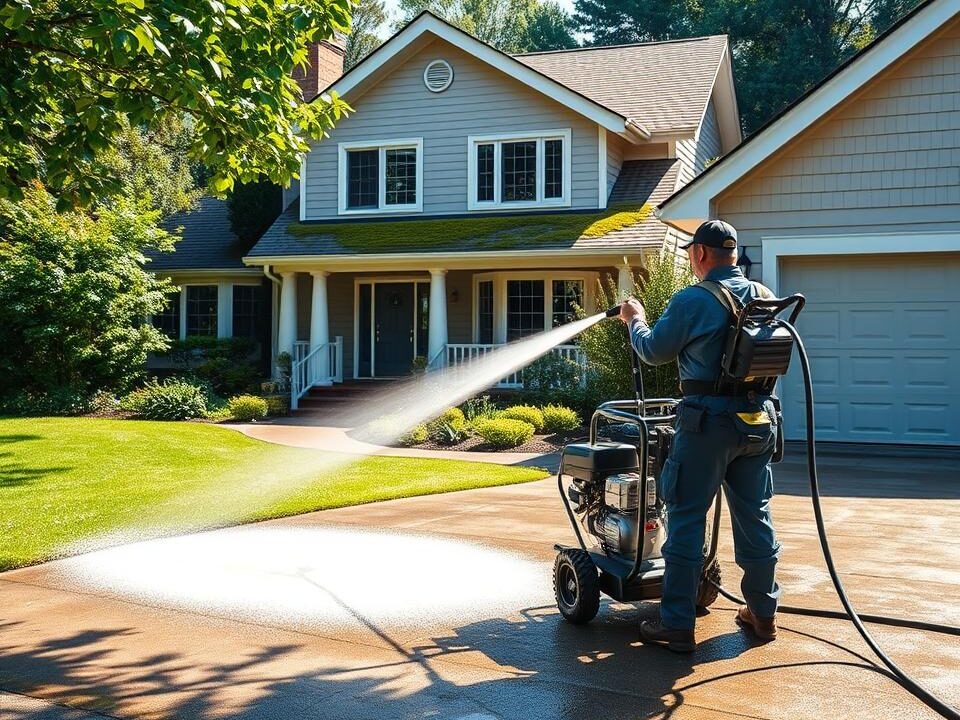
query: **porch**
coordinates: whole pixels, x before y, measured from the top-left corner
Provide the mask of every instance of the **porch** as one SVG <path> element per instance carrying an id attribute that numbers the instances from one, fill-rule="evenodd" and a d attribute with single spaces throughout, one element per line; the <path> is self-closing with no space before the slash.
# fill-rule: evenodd
<path id="1" fill-rule="evenodd" d="M 266 272 L 275 279 L 275 355 L 289 352 L 292 408 L 313 388 L 357 380 L 400 378 L 419 370 L 429 370 L 476 361 L 503 345 L 573 320 L 576 306 L 594 311 L 597 281 L 613 278 L 622 290 L 631 286 L 633 268 L 621 259 L 621 264 L 604 264 L 593 268 L 491 269 L 438 269 L 404 272 L 362 272 L 296 271 Z M 583 366 L 586 360 L 577 344 L 558 346 L 552 353 Z M 524 385 L 522 369 L 500 380 L 494 389 L 521 389 Z"/>

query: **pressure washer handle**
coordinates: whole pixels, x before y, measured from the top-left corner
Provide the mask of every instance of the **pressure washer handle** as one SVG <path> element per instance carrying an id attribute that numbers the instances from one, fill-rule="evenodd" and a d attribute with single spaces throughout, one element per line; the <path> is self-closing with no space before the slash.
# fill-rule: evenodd
<path id="1" fill-rule="evenodd" d="M 610 318 L 619 317 L 621 309 L 621 305 L 618 304 L 608 309 L 605 313 L 605 318 Z"/>

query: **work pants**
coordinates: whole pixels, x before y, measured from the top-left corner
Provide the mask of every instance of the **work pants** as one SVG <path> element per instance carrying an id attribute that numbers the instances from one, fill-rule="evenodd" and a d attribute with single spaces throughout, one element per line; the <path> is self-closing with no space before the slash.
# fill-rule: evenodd
<path id="1" fill-rule="evenodd" d="M 674 442 L 660 477 L 660 491 L 667 507 L 667 539 L 662 550 L 666 563 L 661 604 L 661 622 L 667 628 L 694 629 L 696 600 L 703 562 L 706 516 L 722 482 L 731 517 L 736 561 L 744 573 L 741 585 L 742 594 L 751 610 L 759 617 L 771 617 L 775 614 L 780 593 L 775 577 L 775 568 L 780 549 L 772 523 L 770 503 L 773 491 L 770 461 L 776 445 L 776 415 L 771 402 L 751 403 L 745 399 L 700 396 L 686 399 L 679 405 Z"/>

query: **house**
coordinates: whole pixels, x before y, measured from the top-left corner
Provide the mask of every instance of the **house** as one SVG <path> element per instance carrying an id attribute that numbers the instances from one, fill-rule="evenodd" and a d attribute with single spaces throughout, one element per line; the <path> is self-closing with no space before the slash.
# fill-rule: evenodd
<path id="1" fill-rule="evenodd" d="M 293 356 L 294 400 L 311 387 L 354 378 L 388 378 L 408 374 L 416 360 L 434 367 L 471 359 L 498 345 L 569 321 L 575 304 L 592 308 L 596 281 L 609 274 L 624 285 L 649 257 L 673 248 L 679 234 L 652 217 L 651 209 L 702 171 L 710 161 L 734 148 L 741 140 L 727 38 L 722 36 L 667 42 L 510 56 L 498 51 L 425 11 L 331 86 L 356 110 L 304 157 L 299 181 L 286 192 L 286 210 L 243 258 L 244 265 L 271 279 L 274 309 L 273 353 Z M 576 357 L 577 347 L 559 349 Z"/>
<path id="2" fill-rule="evenodd" d="M 733 151 L 658 207 L 661 221 L 688 233 L 704 218 L 721 217 L 738 228 L 741 245 L 752 262 L 752 274 L 781 296 L 802 291 L 808 301 L 799 323 L 811 359 L 815 383 L 817 440 L 910 444 L 960 445 L 960 5 L 954 0 L 934 0 L 924 3 Z M 803 396 L 798 367 L 782 383 L 787 438 L 804 437 Z"/>

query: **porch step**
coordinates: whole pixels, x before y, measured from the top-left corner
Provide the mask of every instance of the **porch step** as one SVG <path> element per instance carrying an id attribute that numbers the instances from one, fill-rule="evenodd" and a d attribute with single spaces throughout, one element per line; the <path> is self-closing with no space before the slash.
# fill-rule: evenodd
<path id="1" fill-rule="evenodd" d="M 354 380 L 327 386 L 312 387 L 299 401 L 299 408 L 291 414 L 296 417 L 314 417 L 325 414 L 360 400 L 366 394 L 386 387 L 390 384 L 390 380 Z"/>

